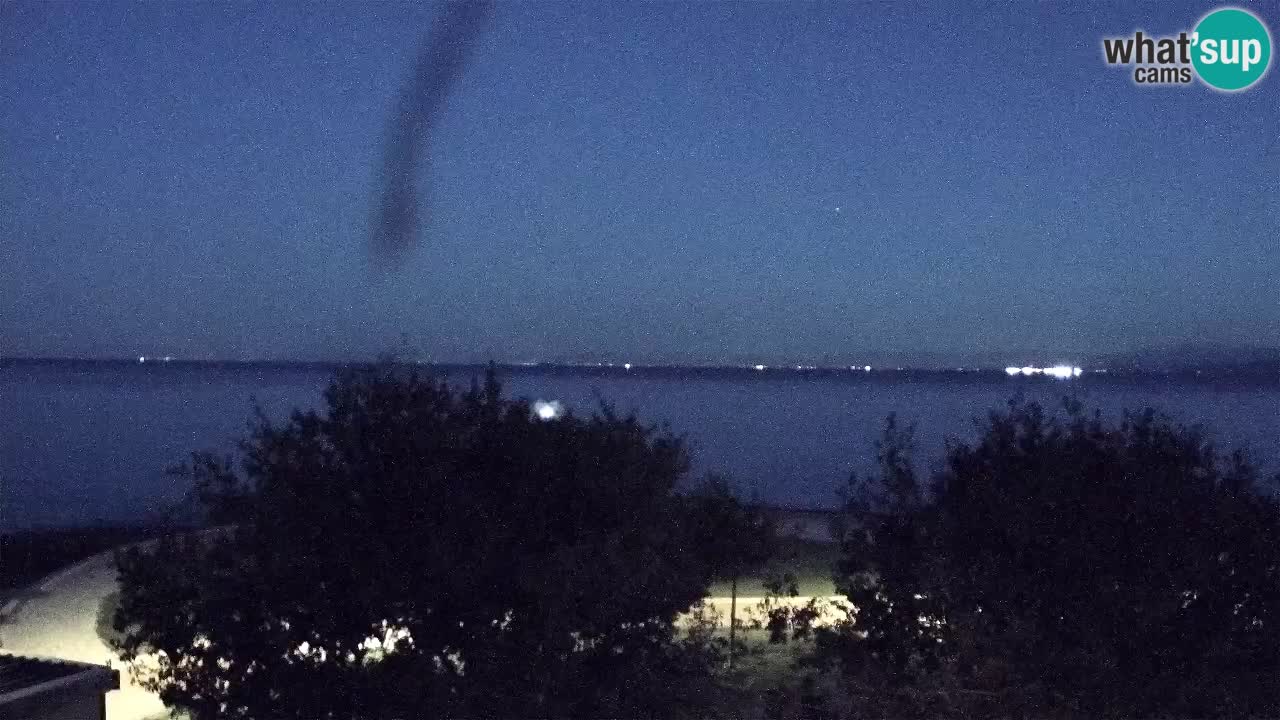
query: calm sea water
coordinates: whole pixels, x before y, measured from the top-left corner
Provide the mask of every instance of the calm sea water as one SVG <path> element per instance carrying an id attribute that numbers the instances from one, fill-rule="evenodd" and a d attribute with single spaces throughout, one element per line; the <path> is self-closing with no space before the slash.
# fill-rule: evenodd
<path id="1" fill-rule="evenodd" d="M 618 370 L 519 368 L 502 373 L 510 395 L 559 401 L 580 412 L 591 412 L 601 397 L 649 422 L 665 422 L 690 440 L 697 475 L 712 469 L 729 474 L 745 494 L 793 506 L 831 506 L 851 472 L 869 470 L 879 432 L 889 412 L 917 424 L 918 462 L 926 470 L 939 464 L 946 437 L 969 439 L 975 436 L 973 420 L 1003 406 L 1015 393 L 1053 405 L 1069 394 L 1115 418 L 1123 409 L 1160 408 L 1187 424 L 1202 423 L 1224 451 L 1245 446 L 1269 473 L 1280 469 L 1280 384 L 1239 381 L 1195 381 L 1091 375 L 1072 380 L 1009 378 L 999 373 L 931 375 L 887 373 L 833 373 Z M 181 499 L 189 489 L 164 471 L 198 448 L 230 452 L 244 432 L 255 398 L 272 417 L 284 417 L 292 407 L 316 407 L 333 370 L 319 367 L 0 362 L 0 528 L 142 520 Z M 469 378 L 473 370 L 454 368 L 443 372 L 457 381 Z"/>

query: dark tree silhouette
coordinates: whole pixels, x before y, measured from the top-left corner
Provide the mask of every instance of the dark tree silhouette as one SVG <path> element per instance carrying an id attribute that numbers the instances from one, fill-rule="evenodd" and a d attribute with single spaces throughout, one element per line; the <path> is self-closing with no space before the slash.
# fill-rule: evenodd
<path id="1" fill-rule="evenodd" d="M 776 549 L 776 530 L 772 518 L 757 505 L 749 505 L 739 500 L 724 477 L 712 474 L 688 498 L 696 546 L 709 563 L 709 571 L 715 579 L 728 580 L 731 585 L 731 608 L 729 621 L 728 660 L 731 667 L 738 649 L 737 634 L 737 594 L 738 582 L 745 574 L 760 569 L 769 561 Z"/>
<path id="2" fill-rule="evenodd" d="M 539 422 L 525 402 L 504 399 L 494 375 L 462 394 L 440 383 L 384 368 L 344 374 L 326 392 L 327 412 L 298 412 L 278 428 L 261 418 L 244 448 L 243 473 L 203 455 L 191 468 L 201 495 L 223 528 L 168 538 L 156 546 L 120 556 L 122 592 L 115 623 L 126 660 L 153 653 L 152 683 L 166 702 L 202 717 L 391 718 L 446 716 L 663 716 L 695 714 L 715 699 L 707 680 L 717 656 L 713 647 L 676 632 L 674 618 L 705 595 L 717 557 L 702 549 L 698 515 L 675 489 L 689 462 L 681 439 L 611 412 Z"/>
<path id="3" fill-rule="evenodd" d="M 839 665 L 864 710 L 874 713 L 1052 716 L 1215 716 L 1276 715 L 1280 710 L 1280 518 L 1275 498 L 1242 456 L 1220 457 L 1197 429 L 1179 426 L 1151 411 L 1128 415 L 1114 426 L 1068 402 L 1064 416 L 1047 416 L 1038 405 L 1014 402 L 1008 412 L 992 414 L 976 444 L 953 444 L 928 493 L 917 488 L 910 465 L 893 448 L 906 445 L 892 423 L 881 453 L 882 476 L 855 494 L 849 506 L 861 528 L 851 532 L 837 582 L 859 608 L 855 621 L 820 633 L 818 660 Z"/>

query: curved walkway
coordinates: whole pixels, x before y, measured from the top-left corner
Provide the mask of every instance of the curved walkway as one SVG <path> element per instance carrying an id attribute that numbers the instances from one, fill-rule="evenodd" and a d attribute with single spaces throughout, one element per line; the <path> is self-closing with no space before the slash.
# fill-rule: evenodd
<path id="1" fill-rule="evenodd" d="M 98 613 L 104 599 L 118 590 L 118 578 L 114 563 L 114 550 L 96 555 L 60 571 L 13 597 L 0 610 L 0 653 L 58 658 L 113 666 L 121 672 L 121 689 L 107 694 L 107 720 L 144 720 L 168 715 L 158 696 L 139 687 L 130 676 L 127 666 L 120 662 L 99 636 L 97 630 Z M 764 619 L 759 610 L 762 597 L 738 597 L 737 602 L 739 617 L 745 623 Z M 720 627 L 727 626 L 731 600 L 727 597 L 709 597 L 703 603 L 717 615 Z M 795 607 L 802 606 L 809 598 L 774 598 L 775 603 Z M 820 625 L 831 622 L 832 616 L 825 613 L 816 623 Z M 838 603 L 844 598 L 830 597 L 823 600 Z"/>
<path id="2" fill-rule="evenodd" d="M 97 623 L 99 609 L 104 599 L 118 590 L 118 580 L 112 551 L 94 556 L 58 572 L 10 599 L 0 611 L 0 652 L 36 656 L 51 657 L 112 666 L 120 671 L 121 689 L 106 694 L 107 720 L 141 720 L 168 714 L 158 696 L 137 686 L 129 675 L 128 670 L 98 636 Z"/>

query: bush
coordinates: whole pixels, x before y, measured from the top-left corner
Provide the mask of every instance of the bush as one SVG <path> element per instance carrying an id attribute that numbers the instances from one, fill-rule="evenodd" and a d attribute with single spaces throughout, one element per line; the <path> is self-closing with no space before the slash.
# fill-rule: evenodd
<path id="1" fill-rule="evenodd" d="M 524 401 L 505 400 L 494 376 L 460 394 L 444 383 L 383 369 L 346 373 L 328 388 L 326 413 L 298 412 L 281 428 L 260 418 L 244 449 L 243 471 L 203 454 L 190 467 L 211 515 L 231 525 L 219 531 L 169 537 L 152 552 L 132 551 L 120 557 L 122 593 L 114 624 L 123 636 L 118 648 L 129 661 L 156 652 L 149 683 L 166 702 L 201 717 L 385 718 L 443 716 L 617 716 L 698 714 L 716 695 L 707 691 L 718 648 L 677 636 L 673 620 L 705 594 L 717 559 L 701 550 L 690 504 L 675 491 L 689 464 L 681 439 L 604 410 L 596 416 L 539 421 Z"/>
<path id="2" fill-rule="evenodd" d="M 1280 709 L 1280 519 L 1276 499 L 1241 455 L 1221 458 L 1198 430 L 1179 426 L 1153 412 L 1127 415 L 1115 426 L 1068 403 L 1064 416 L 1048 416 L 1038 405 L 1013 402 L 1008 412 L 992 414 L 975 445 L 953 444 L 930 489 L 920 488 L 910 467 L 910 437 L 891 422 L 881 452 L 882 476 L 858 484 L 848 507 L 862 527 L 848 536 L 837 583 L 859 609 L 854 619 L 821 634 L 817 661 L 839 667 L 853 689 L 904 714 L 1107 716 L 1196 716 L 1275 715 Z"/>

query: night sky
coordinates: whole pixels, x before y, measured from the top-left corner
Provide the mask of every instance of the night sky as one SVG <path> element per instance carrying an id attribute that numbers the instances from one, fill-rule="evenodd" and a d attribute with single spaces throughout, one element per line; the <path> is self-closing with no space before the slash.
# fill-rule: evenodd
<path id="1" fill-rule="evenodd" d="M 1001 350 L 1096 351 L 1187 340 L 1280 345 L 1280 85 L 1275 67 L 1251 90 L 1229 96 L 1201 85 L 1144 89 L 1102 59 L 1101 38 L 1141 30 L 1164 36 L 1191 29 L 1212 3 L 976 3 L 958 0 L 925 4 L 672 4 L 507 2 L 497 4 L 431 130 L 419 193 L 420 241 L 391 263 L 370 258 L 369 241 L 392 120 L 438 8 L 419 4 L 2 3 L 0 14 L 0 355 L 321 358 L 369 357 L 403 343 L 432 359 L 602 357 L 655 360 L 809 357 L 869 350 L 968 354 Z M 1239 3 L 1258 12 L 1278 36 L 1280 5 Z"/>

